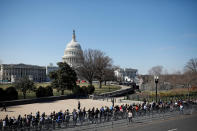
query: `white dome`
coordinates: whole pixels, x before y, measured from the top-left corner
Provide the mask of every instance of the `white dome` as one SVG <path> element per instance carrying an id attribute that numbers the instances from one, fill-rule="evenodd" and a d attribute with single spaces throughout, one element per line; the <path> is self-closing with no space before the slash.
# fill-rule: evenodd
<path id="1" fill-rule="evenodd" d="M 73 29 L 73 34 L 72 39 L 67 45 L 64 51 L 64 56 L 62 58 L 64 63 L 65 62 L 67 63 L 71 66 L 79 66 L 82 62 L 82 57 L 83 53 L 80 45 L 76 40 L 75 36 L 75 32 Z"/>
<path id="2" fill-rule="evenodd" d="M 70 49 L 77 49 L 81 50 L 81 48 L 80 44 L 76 41 L 75 42 L 72 38 L 71 42 L 68 43 L 65 50 Z"/>

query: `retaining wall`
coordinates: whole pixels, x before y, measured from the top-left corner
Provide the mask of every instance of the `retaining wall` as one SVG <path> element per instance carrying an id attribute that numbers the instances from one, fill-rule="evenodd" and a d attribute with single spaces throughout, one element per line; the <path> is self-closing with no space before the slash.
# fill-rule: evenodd
<path id="1" fill-rule="evenodd" d="M 77 96 L 72 94 L 70 95 L 55 96 L 45 97 L 30 99 L 15 100 L 11 101 L 4 101 L 0 102 L 0 106 L 1 108 L 3 104 L 6 104 L 6 106 L 10 106 L 21 105 L 25 104 L 40 103 L 49 102 L 59 100 L 69 99 L 78 98 L 87 98 L 83 96 Z"/>

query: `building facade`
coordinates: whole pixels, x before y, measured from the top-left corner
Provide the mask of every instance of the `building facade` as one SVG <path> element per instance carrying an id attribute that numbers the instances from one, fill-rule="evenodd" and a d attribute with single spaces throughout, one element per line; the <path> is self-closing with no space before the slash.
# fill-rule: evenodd
<path id="1" fill-rule="evenodd" d="M 47 82 L 50 81 L 49 74 L 50 72 L 55 71 L 59 69 L 59 67 L 51 65 L 47 65 L 49 66 L 46 66 L 46 76 L 47 76 L 46 80 Z"/>
<path id="2" fill-rule="evenodd" d="M 121 69 L 123 68 L 119 68 L 114 71 L 116 78 L 117 76 L 118 81 L 133 82 L 135 81 L 137 74 L 138 70 L 136 69 L 129 68 Z"/>
<path id="3" fill-rule="evenodd" d="M 76 40 L 75 31 L 73 30 L 72 40 L 68 43 L 64 51 L 64 56 L 62 58 L 63 62 L 65 62 L 71 66 L 72 67 L 76 67 L 80 66 L 83 60 L 83 52 L 80 45 Z"/>
<path id="4" fill-rule="evenodd" d="M 35 82 L 45 82 L 46 80 L 46 67 L 39 66 L 35 65 L 17 64 L 1 64 L 0 67 L 0 82 L 15 82 L 17 80 L 21 78 L 28 77 L 29 79 L 34 81 Z"/>
<path id="5" fill-rule="evenodd" d="M 130 68 L 125 68 L 124 71 L 125 80 L 128 81 L 134 80 L 137 75 L 137 71 L 139 70 Z"/>

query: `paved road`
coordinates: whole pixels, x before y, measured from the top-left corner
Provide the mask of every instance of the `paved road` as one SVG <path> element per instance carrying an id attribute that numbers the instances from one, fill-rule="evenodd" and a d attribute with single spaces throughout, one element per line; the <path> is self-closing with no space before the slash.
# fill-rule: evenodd
<path id="1" fill-rule="evenodd" d="M 147 123 L 133 123 L 128 126 L 124 127 L 114 128 L 104 130 L 107 131 L 126 131 L 159 131 L 197 131 L 197 113 L 190 115 L 183 115 L 171 118 L 160 120 L 155 120 L 151 122 Z"/>
<path id="2" fill-rule="evenodd" d="M 192 113 L 191 110 L 184 111 L 184 114 L 181 115 L 180 112 L 174 111 L 176 112 L 170 112 L 163 114 L 164 113 L 159 114 L 157 113 L 153 115 L 148 115 L 141 117 L 136 117 L 134 118 L 132 123 L 127 123 L 129 122 L 125 119 L 120 119 L 120 120 L 103 123 L 96 125 L 98 124 L 92 124 L 88 125 L 78 126 L 74 128 L 68 128 L 65 130 L 74 131 L 133 131 L 131 130 L 136 131 L 196 131 L 197 127 L 197 122 L 196 124 L 197 118 L 197 111 L 194 107 Z M 66 129 L 60 129 L 62 131 Z"/>

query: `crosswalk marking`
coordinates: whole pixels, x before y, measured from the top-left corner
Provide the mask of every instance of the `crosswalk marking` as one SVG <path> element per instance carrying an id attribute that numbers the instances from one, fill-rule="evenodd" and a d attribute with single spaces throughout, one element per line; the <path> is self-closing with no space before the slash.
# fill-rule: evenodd
<path id="1" fill-rule="evenodd" d="M 177 128 L 173 129 L 169 129 L 168 131 L 177 131 Z"/>

